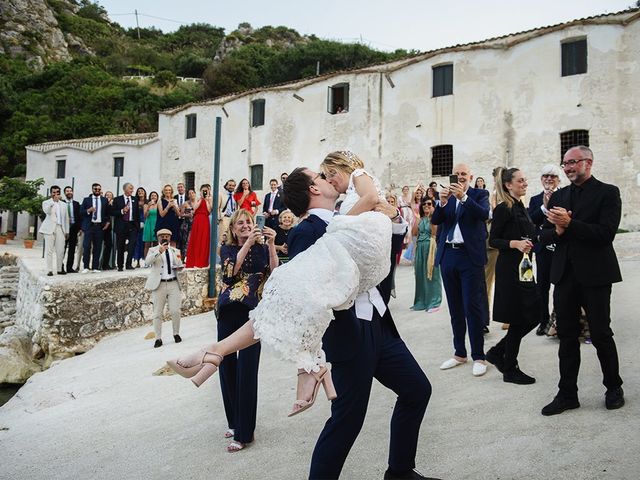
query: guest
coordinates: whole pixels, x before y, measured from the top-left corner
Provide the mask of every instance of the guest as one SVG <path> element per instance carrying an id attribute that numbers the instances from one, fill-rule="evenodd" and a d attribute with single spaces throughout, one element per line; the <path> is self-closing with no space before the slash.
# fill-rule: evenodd
<path id="1" fill-rule="evenodd" d="M 83 247 L 83 262 L 84 268 L 81 273 L 85 274 L 91 271 L 99 272 L 100 258 L 105 230 L 110 227 L 110 208 L 108 204 L 107 199 L 101 196 L 101 185 L 95 182 L 92 186 L 92 194 L 84 199 L 81 205 L 81 215 L 83 219 L 82 228 L 84 236 Z M 91 257 L 91 270 L 89 261 Z"/>
<path id="2" fill-rule="evenodd" d="M 442 300 L 440 270 L 435 264 L 436 248 L 436 226 L 431 224 L 431 220 L 436 204 L 434 200 L 427 197 L 421 202 L 421 217 L 419 223 L 413 227 L 413 235 L 417 237 L 414 265 L 415 275 L 415 292 L 412 310 L 426 310 L 428 314 L 439 311 Z"/>
<path id="3" fill-rule="evenodd" d="M 144 209 L 145 219 L 145 223 L 143 233 L 143 239 L 145 246 L 144 256 L 146 258 L 149 248 L 157 243 L 156 230 L 156 226 L 158 214 L 158 192 L 152 191 L 149 195 L 149 200 Z"/>
<path id="4" fill-rule="evenodd" d="M 557 394 L 553 401 L 542 409 L 542 415 L 553 415 L 579 407 L 577 382 L 580 364 L 580 307 L 584 308 L 592 342 L 596 350 L 603 375 L 603 383 L 606 387 L 605 404 L 606 409 L 617 409 L 625 404 L 617 350 L 610 324 L 610 297 L 613 283 L 622 281 L 621 275 L 613 243 L 621 217 L 621 199 L 618 187 L 598 181 L 591 173 L 594 160 L 593 152 L 586 146 L 578 146 L 570 149 L 565 153 L 562 164 L 563 170 L 572 185 L 561 189 L 552 195 L 548 203 L 547 219 L 552 228 L 546 225 L 542 237 L 545 244 L 555 243 L 556 247 L 553 255 L 550 280 L 554 285 L 554 304 L 557 316 L 557 330 L 560 343 L 558 352 L 560 375 Z"/>
<path id="5" fill-rule="evenodd" d="M 234 197 L 239 207 L 248 211 L 253 215 L 257 212 L 257 208 L 260 203 L 255 192 L 252 191 L 248 179 L 245 178 L 241 180 L 240 184 L 236 190 Z"/>
<path id="6" fill-rule="evenodd" d="M 402 212 L 398 204 L 398 200 L 396 196 L 390 192 L 385 193 L 385 199 L 389 205 L 397 209 L 397 210 L 402 217 Z M 393 260 L 392 258 L 392 263 L 397 265 L 399 263 L 401 255 L 400 251 Z M 403 248 L 405 247 L 408 241 L 405 236 L 403 243 Z M 391 289 L 394 290 L 394 284 Z M 410 237 L 411 232 L 408 232 Z M 395 297 L 395 293 L 393 296 Z"/>
<path id="7" fill-rule="evenodd" d="M 262 231 L 255 226 L 252 215 L 246 209 L 240 209 L 231 216 L 227 243 L 221 249 L 222 286 L 218 301 L 218 341 L 223 340 L 244 325 L 249 319 L 249 313 L 258 303 L 258 290 L 271 269 L 277 266 L 274 241 L 275 232 L 267 226 Z M 237 452 L 253 441 L 256 422 L 258 368 L 260 353 L 260 342 L 240 351 L 236 354 L 227 355 L 219 366 L 221 388 L 228 425 L 234 438 L 227 447 L 227 452 Z M 267 239 L 266 244 L 259 244 L 264 235 Z"/>
<path id="8" fill-rule="evenodd" d="M 295 217 L 290 210 L 284 210 L 279 216 L 279 224 L 275 231 L 276 231 L 275 242 L 276 249 L 280 263 L 285 263 L 289 260 L 288 253 L 288 247 L 287 242 L 288 236 L 291 230 L 295 225 Z"/>
<path id="9" fill-rule="evenodd" d="M 101 267 L 101 270 L 109 270 L 113 269 L 112 254 L 114 241 L 113 226 L 113 217 L 112 213 L 113 209 L 114 194 L 110 191 L 106 191 L 103 197 L 107 200 L 108 210 L 108 223 L 103 228 L 103 245 L 100 263 Z"/>
<path id="10" fill-rule="evenodd" d="M 224 185 L 224 191 L 220 193 L 218 208 L 218 229 L 219 241 L 222 235 L 228 231 L 229 221 L 234 212 L 239 208 L 234 197 L 234 191 L 236 188 L 236 182 L 232 179 L 228 179 Z"/>
<path id="11" fill-rule="evenodd" d="M 541 311 L 539 328 L 535 331 L 537 335 L 543 335 L 549 332 L 551 325 L 551 318 L 549 310 L 549 295 L 551 283 L 550 279 L 552 259 L 555 248 L 555 244 L 544 245 L 538 242 L 534 247 L 537 268 L 536 273 L 536 279 L 540 293 L 540 303 Z M 551 164 L 547 164 L 542 168 L 541 175 L 541 182 L 543 187 L 543 191 L 532 197 L 529 203 L 528 212 L 533 222 L 536 226 L 539 234 L 542 233 L 542 228 L 545 222 L 548 203 L 553 193 L 559 189 L 561 171 L 558 166 Z"/>
<path id="12" fill-rule="evenodd" d="M 432 187 L 428 187 L 425 194 L 423 201 L 425 197 L 426 198 L 432 200 L 434 205 L 435 205 L 435 203 L 438 199 L 438 195 L 436 189 Z"/>
<path id="13" fill-rule="evenodd" d="M 168 184 L 163 187 L 163 197 L 158 205 L 158 215 L 156 222 L 156 232 L 161 229 L 165 228 L 171 230 L 172 234 L 171 246 L 176 246 L 176 240 L 179 234 L 178 219 L 179 211 L 177 203 L 173 197 L 173 187 Z"/>
<path id="14" fill-rule="evenodd" d="M 288 173 L 287 172 L 283 172 L 280 176 L 281 180 L 281 183 L 279 187 L 279 190 L 282 191 L 283 189 L 284 184 L 288 177 Z"/>
<path id="15" fill-rule="evenodd" d="M 61 190 L 59 186 L 53 185 L 50 189 L 50 198 L 42 202 L 42 209 L 46 216 L 41 225 L 39 231 L 44 237 L 46 252 L 47 276 L 53 276 L 53 257 L 55 252 L 56 259 L 57 273 L 62 275 L 66 274 L 63 266 L 63 262 L 65 242 L 68 237 L 69 229 L 69 219 L 67 215 L 67 204 L 61 200 Z"/>
<path id="16" fill-rule="evenodd" d="M 414 191 L 411 199 L 410 206 L 412 220 L 409 230 L 412 234 L 410 242 L 402 257 L 406 263 L 410 265 L 413 264 L 415 253 L 417 238 L 413 233 L 413 227 L 419 223 L 420 219 L 420 203 L 424 194 L 424 191 L 419 185 Z"/>
<path id="17" fill-rule="evenodd" d="M 279 221 L 279 214 L 285 208 L 282 199 L 282 194 L 278 187 L 278 183 L 276 179 L 270 179 L 270 185 L 271 191 L 267 194 L 265 196 L 263 204 L 263 214 L 265 217 L 265 224 L 274 230 L 278 227 Z"/>
<path id="18" fill-rule="evenodd" d="M 136 267 L 141 267 L 145 257 L 144 252 L 144 244 L 143 235 L 145 219 L 145 207 L 148 201 L 146 191 L 143 187 L 139 187 L 136 191 L 135 197 L 138 201 L 139 223 L 138 235 L 136 241 L 133 257 L 133 261 L 136 262 Z"/>
<path id="19" fill-rule="evenodd" d="M 196 199 L 196 194 L 194 190 L 190 189 L 187 194 L 187 200 L 184 201 L 181 207 L 181 212 L 180 216 L 182 219 L 180 226 L 180 250 L 183 258 L 186 258 L 186 252 L 193 221 Z"/>
<path id="20" fill-rule="evenodd" d="M 183 249 L 182 240 L 182 236 L 180 233 L 183 221 L 182 214 L 182 205 L 189 199 L 184 183 L 180 182 L 177 186 L 178 193 L 173 197 L 176 202 L 179 211 L 178 218 L 178 237 L 173 237 L 176 243 L 176 246 L 182 253 Z M 186 245 L 184 245 L 184 249 L 186 250 Z"/>
<path id="21" fill-rule="evenodd" d="M 69 233 L 65 248 L 67 252 L 66 273 L 77 273 L 78 270 L 74 269 L 74 264 L 78 242 L 79 233 L 81 232 L 81 223 L 80 204 L 73 199 L 74 192 L 72 187 L 66 186 L 64 189 L 65 200 L 67 204 L 67 214 L 69 221 Z"/>
<path id="22" fill-rule="evenodd" d="M 162 325 L 165 305 L 167 301 L 172 321 L 173 334 L 175 343 L 180 343 L 182 340 L 179 334 L 180 326 L 182 297 L 177 272 L 184 267 L 178 250 L 170 246 L 171 231 L 167 229 L 160 229 L 157 233 L 159 245 L 150 248 L 145 260 L 145 265 L 151 268 L 144 289 L 151 291 L 151 299 L 153 306 L 153 322 L 155 337 L 154 349 L 163 346 L 162 335 Z"/>
<path id="23" fill-rule="evenodd" d="M 477 177 L 474 186 L 474 188 L 479 189 L 486 189 L 486 185 L 485 181 L 483 177 Z"/>
<path id="24" fill-rule="evenodd" d="M 498 202 L 498 194 L 494 188 L 489 197 L 490 213 L 489 217 L 486 223 L 487 229 L 486 251 L 487 255 L 487 262 L 484 270 L 486 294 L 485 315 L 485 325 L 482 331 L 486 334 L 489 333 L 489 326 L 491 315 L 491 307 L 490 303 L 493 299 L 493 295 L 495 279 L 495 269 L 498 256 L 498 250 L 489 245 L 488 235 L 494 210 Z M 495 187 L 501 180 L 501 167 L 495 167 L 492 172 Z M 502 329 L 507 330 L 509 325 L 508 323 L 502 323 Z M 501 201 L 504 201 L 501 195 Z"/>
<path id="25" fill-rule="evenodd" d="M 488 191 L 469 187 L 473 177 L 470 168 L 464 164 L 459 164 L 454 167 L 454 172 L 458 177 L 458 182 L 444 188 L 439 192 L 440 200 L 431 218 L 431 223 L 439 226 L 438 242 L 436 262 L 441 268 L 441 273 L 449 307 L 453 334 L 454 356 L 439 367 L 444 370 L 464 364 L 467 360 L 467 351 L 465 343 L 465 334 L 468 327 L 472 358 L 474 361 L 472 372 L 474 376 L 483 376 L 487 369 L 485 361 L 483 331 L 486 315 L 485 307 L 487 302 L 484 281 L 484 266 L 486 262 L 486 221 L 489 216 Z"/>
<path id="26" fill-rule="evenodd" d="M 123 185 L 123 195 L 118 196 L 114 200 L 113 212 L 114 216 L 114 229 L 116 236 L 116 247 L 117 267 L 118 271 L 123 271 L 123 266 L 128 270 L 133 270 L 132 262 L 139 231 L 140 229 L 140 220 L 139 204 L 136 198 L 132 197 L 134 188 L 132 184 L 128 182 Z M 125 248 L 127 255 L 125 266 Z"/>
<path id="27" fill-rule="evenodd" d="M 201 196 L 196 201 L 193 206 L 194 210 L 193 221 L 186 256 L 186 267 L 191 268 L 195 267 L 202 268 L 209 266 L 210 252 L 210 223 L 209 216 L 213 206 L 213 200 L 210 194 L 210 185 L 205 184 L 200 187 Z"/>
<path id="28" fill-rule="evenodd" d="M 528 255 L 533 247 L 532 240 L 537 232 L 522 202 L 527 190 L 528 183 L 518 168 L 500 169 L 496 186 L 498 197 L 505 199 L 497 205 L 493 212 L 489 242 L 492 247 L 500 250 L 496 264 L 495 285 L 495 295 L 493 305 L 493 321 L 510 324 L 505 337 L 487 352 L 487 360 L 503 373 L 504 382 L 525 385 L 535 383 L 535 379 L 520 370 L 517 358 L 522 338 L 539 324 L 540 297 L 532 275 L 531 281 L 523 281 L 519 266 L 524 255 Z"/>

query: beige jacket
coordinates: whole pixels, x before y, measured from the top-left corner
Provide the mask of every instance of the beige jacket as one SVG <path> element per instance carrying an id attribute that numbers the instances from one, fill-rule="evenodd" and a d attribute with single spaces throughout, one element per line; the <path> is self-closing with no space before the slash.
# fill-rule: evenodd
<path id="1" fill-rule="evenodd" d="M 44 234 L 53 234 L 57 223 L 57 211 L 54 200 L 48 199 L 42 202 L 42 209 L 46 216 L 39 229 L 39 233 Z M 59 199 L 60 206 L 59 210 L 61 217 L 61 224 L 63 232 L 65 235 L 69 233 L 69 222 L 67 210 L 67 203 Z"/>
<path id="2" fill-rule="evenodd" d="M 162 255 L 159 250 L 160 246 L 150 247 L 147 257 L 145 259 L 145 264 L 150 270 L 145 286 L 145 289 L 152 291 L 157 289 L 161 282 L 162 266 L 163 262 L 162 259 Z M 172 269 L 178 269 L 183 267 L 183 263 L 180 257 L 180 250 L 169 246 L 173 260 Z M 179 287 L 180 285 L 179 277 L 176 271 L 176 275 L 177 279 Z"/>

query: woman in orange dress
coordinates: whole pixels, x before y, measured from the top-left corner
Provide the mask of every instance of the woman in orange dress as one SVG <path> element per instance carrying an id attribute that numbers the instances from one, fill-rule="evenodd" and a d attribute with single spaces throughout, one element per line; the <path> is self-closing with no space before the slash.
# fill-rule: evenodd
<path id="1" fill-rule="evenodd" d="M 234 194 L 234 199 L 237 203 L 240 208 L 249 211 L 253 215 L 255 215 L 258 209 L 257 208 L 261 203 L 258 199 L 256 193 L 251 190 L 251 187 L 248 179 L 244 178 L 241 181 L 236 190 Z"/>

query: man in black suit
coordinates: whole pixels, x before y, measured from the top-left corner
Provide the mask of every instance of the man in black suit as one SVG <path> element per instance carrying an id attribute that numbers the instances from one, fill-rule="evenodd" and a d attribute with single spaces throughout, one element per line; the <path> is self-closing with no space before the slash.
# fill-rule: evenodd
<path id="1" fill-rule="evenodd" d="M 579 340 L 581 307 L 585 311 L 593 345 L 596 349 L 603 373 L 603 383 L 606 387 L 605 404 L 607 409 L 616 409 L 625 405 L 616 346 L 610 326 L 610 299 L 612 284 L 622 280 L 613 244 L 621 216 L 621 201 L 619 189 L 615 186 L 600 182 L 590 174 L 594 160 L 592 150 L 582 145 L 568 150 L 564 156 L 562 166 L 571 185 L 554 193 L 549 200 L 547 218 L 550 226 L 543 231 L 541 240 L 547 244 L 552 243 L 556 245 L 552 261 L 551 280 L 555 285 L 554 302 L 557 318 L 557 330 L 560 343 L 558 352 L 560 372 L 559 391 L 553 401 L 542 409 L 542 415 L 553 415 L 579 407 L 577 381 L 580 364 L 580 347 Z"/>
<path id="2" fill-rule="evenodd" d="M 323 345 L 327 360 L 332 363 L 332 376 L 338 397 L 332 402 L 331 418 L 327 421 L 314 449 L 309 475 L 309 479 L 337 479 L 349 452 L 360 431 L 365 419 L 373 377 L 398 395 L 392 418 L 389 460 L 384 479 L 422 479 L 426 478 L 414 470 L 419 430 L 431 393 L 431 385 L 398 333 L 384 298 L 388 298 L 388 293 L 375 288 L 358 296 L 354 306 L 347 310 L 334 311 L 335 320 L 331 322 L 323 337 Z M 325 232 L 334 214 L 334 206 L 338 194 L 322 175 L 299 167 L 290 174 L 283 188 L 286 206 L 296 215 L 309 214 L 289 235 L 288 242 L 289 254 L 291 258 L 313 245 Z M 403 221 L 396 215 L 395 222 Z"/>
<path id="3" fill-rule="evenodd" d="M 270 179 L 270 185 L 271 191 L 267 194 L 265 196 L 263 204 L 263 213 L 265 217 L 265 225 L 275 230 L 279 224 L 279 215 L 284 209 L 284 204 L 282 200 L 282 194 L 278 187 L 278 183 L 276 179 Z"/>
<path id="4" fill-rule="evenodd" d="M 549 245 L 544 245 L 538 242 L 534 245 L 533 250 L 536 256 L 536 262 L 537 266 L 536 275 L 536 281 L 540 293 L 541 305 L 541 309 L 540 324 L 536 332 L 537 335 L 543 335 L 547 332 L 550 324 L 549 300 L 551 263 L 555 246 L 553 244 Z M 542 233 L 542 228 L 546 220 L 546 212 L 551 195 L 557 190 L 560 182 L 561 169 L 556 165 L 548 164 L 542 167 L 541 176 L 541 182 L 544 190 L 531 198 L 529 203 L 528 212 L 532 221 L 536 226 L 538 233 Z"/>
<path id="5" fill-rule="evenodd" d="M 185 183 L 177 183 L 177 189 L 178 193 L 173 197 L 181 212 L 184 202 L 188 200 L 188 193 L 184 184 Z M 174 239 L 176 246 L 179 250 L 183 250 L 182 240 L 182 236 L 178 234 L 178 238 Z M 181 226 L 184 220 L 180 214 L 178 218 L 178 231 L 181 231 Z"/>
<path id="6" fill-rule="evenodd" d="M 104 235 L 104 231 L 109 227 L 110 219 L 110 211 L 107 200 L 101 194 L 101 185 L 95 182 L 92 186 L 92 194 L 83 199 L 80 210 L 82 219 L 82 228 L 84 236 L 83 245 L 83 260 L 84 268 L 81 273 L 85 274 L 91 271 L 96 272 L 100 272 L 99 267 L 100 257 Z M 91 255 L 92 257 L 91 270 L 89 262 Z"/>
<path id="7" fill-rule="evenodd" d="M 67 214 L 69 221 L 69 233 L 66 245 L 67 254 L 66 271 L 68 273 L 78 273 L 73 268 L 79 233 L 81 229 L 82 221 L 79 202 L 73 200 L 73 188 L 67 185 L 64 189 L 64 193 L 67 206 Z"/>
<path id="8" fill-rule="evenodd" d="M 138 200 L 133 195 L 134 188 L 132 184 L 128 182 L 123 185 L 123 195 L 117 196 L 113 203 L 114 230 L 116 235 L 117 253 L 117 263 L 118 271 L 122 271 L 125 263 L 124 259 L 125 247 L 127 252 L 126 269 L 133 270 L 132 261 L 138 234 L 139 227 L 139 209 Z"/>

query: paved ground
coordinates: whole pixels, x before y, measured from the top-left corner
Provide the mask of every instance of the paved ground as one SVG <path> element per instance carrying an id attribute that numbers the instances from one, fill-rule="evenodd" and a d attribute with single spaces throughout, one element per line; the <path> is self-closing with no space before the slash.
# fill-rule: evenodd
<path id="1" fill-rule="evenodd" d="M 153 350 L 151 340 L 142 340 L 150 327 L 139 328 L 110 337 L 86 354 L 62 362 L 32 378 L 10 402 L 0 409 L 0 479 L 23 479 L 293 479 L 305 478 L 314 442 L 329 412 L 329 402 L 323 401 L 304 414 L 290 419 L 286 417 L 295 393 L 295 369 L 264 349 L 261 363 L 258 423 L 255 445 L 237 454 L 227 454 L 222 434 L 226 428 L 217 375 L 200 389 L 178 376 L 151 376 L 168 358 L 191 351 L 215 335 L 215 321 L 210 313 L 183 320 L 183 343 Z M 640 272 L 638 234 L 623 237 L 619 250 L 626 258 L 622 263 L 624 282 L 614 286 L 612 312 L 627 402 L 624 408 L 613 412 L 605 410 L 599 367 L 593 346 L 584 345 L 579 387 L 582 408 L 553 417 L 541 417 L 539 409 L 554 397 L 557 380 L 557 342 L 530 334 L 523 342 L 520 359 L 523 369 L 539 380 L 532 386 L 505 385 L 494 367 L 483 378 L 472 377 L 470 364 L 448 371 L 438 371 L 438 365 L 451 354 L 451 336 L 446 307 L 436 315 L 410 311 L 413 289 L 412 269 L 401 266 L 397 276 L 398 298 L 391 304 L 400 332 L 433 383 L 433 396 L 422 427 L 417 464 L 421 472 L 447 479 L 637 479 L 640 471 L 640 406 L 638 391 L 640 370 L 634 354 L 637 350 Z M 375 384 L 366 423 L 344 469 L 342 479 L 382 479 L 388 448 L 388 425 L 395 395 Z M 494 325 L 485 342 L 492 346 L 503 333 Z"/>

